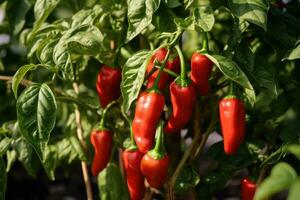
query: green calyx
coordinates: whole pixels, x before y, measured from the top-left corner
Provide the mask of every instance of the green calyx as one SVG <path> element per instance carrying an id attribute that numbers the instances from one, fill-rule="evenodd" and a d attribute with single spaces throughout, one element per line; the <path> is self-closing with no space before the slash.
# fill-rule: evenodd
<path id="1" fill-rule="evenodd" d="M 189 78 L 183 79 L 183 78 L 179 76 L 179 78 L 178 76 L 175 80 L 176 85 L 178 85 L 180 87 L 187 87 L 191 84 L 191 80 Z"/>
<path id="2" fill-rule="evenodd" d="M 156 141 L 154 149 L 150 150 L 148 153 L 150 156 L 156 160 L 159 160 L 165 157 L 166 154 L 165 151 L 163 139 L 163 123 L 164 122 L 160 121 L 158 126 L 156 130 Z"/>

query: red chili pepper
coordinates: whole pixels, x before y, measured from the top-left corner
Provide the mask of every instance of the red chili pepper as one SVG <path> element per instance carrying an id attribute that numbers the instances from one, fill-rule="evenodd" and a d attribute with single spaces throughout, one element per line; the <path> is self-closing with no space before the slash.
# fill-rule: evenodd
<path id="1" fill-rule="evenodd" d="M 219 112 L 221 125 L 222 135 L 223 133 L 224 146 L 224 150 L 226 154 L 230 155 L 236 153 L 236 152 L 243 141 L 244 137 L 245 129 L 245 107 L 242 101 L 240 100 L 236 97 L 231 95 L 231 96 L 227 97 L 223 99 L 219 102 Z"/>
<path id="2" fill-rule="evenodd" d="M 155 59 L 156 59 L 161 62 L 163 61 L 167 53 L 167 49 L 165 48 L 160 48 L 160 49 L 155 52 L 155 53 L 151 58 L 149 63 L 147 67 L 147 73 L 149 73 L 152 69 L 154 66 Z M 167 73 L 163 72 L 162 71 L 161 77 L 159 81 L 158 86 L 159 90 L 164 90 L 171 81 L 172 81 L 173 77 L 169 76 Z M 165 68 L 173 71 L 177 73 L 179 72 L 180 66 L 179 59 L 180 58 L 176 57 L 171 60 L 170 59 L 166 62 L 166 66 Z M 156 71 L 148 78 L 147 87 L 148 88 L 154 87 L 153 86 L 156 78 L 157 78 L 159 71 L 157 68 Z"/>
<path id="3" fill-rule="evenodd" d="M 110 67 L 106 65 L 103 65 L 100 70 L 98 74 L 96 85 L 96 87 L 98 94 L 100 103 L 102 108 L 105 108 L 110 102 L 119 98 L 121 93 L 120 92 L 120 85 L 122 77 L 121 76 L 121 68 L 116 68 Z"/>
<path id="4" fill-rule="evenodd" d="M 128 149 L 124 151 L 123 150 L 122 157 L 126 174 L 126 176 L 127 184 L 130 195 L 131 200 L 140 200 L 144 198 L 145 192 L 144 177 L 140 169 L 140 165 L 143 155 L 139 150 L 135 149 Z"/>
<path id="5" fill-rule="evenodd" d="M 108 130 L 93 130 L 90 136 L 90 141 L 94 148 L 94 156 L 92 164 L 92 175 L 97 176 L 99 172 L 103 170 L 106 166 L 110 159 L 110 157 L 112 146 L 113 137 L 112 136 L 112 132 Z"/>
<path id="6" fill-rule="evenodd" d="M 158 188 L 162 186 L 165 182 L 168 174 L 169 158 L 169 157 L 165 152 L 163 145 L 163 137 L 162 124 L 161 122 L 157 131 L 157 138 L 156 143 L 154 149 L 153 149 L 143 156 L 141 163 L 141 170 L 142 174 L 146 177 L 147 181 L 151 187 Z"/>
<path id="7" fill-rule="evenodd" d="M 181 129 L 187 124 L 191 117 L 193 112 L 194 106 L 196 102 L 196 92 L 194 87 L 190 82 L 186 85 L 180 84 L 180 80 L 178 77 L 170 86 L 170 92 L 173 111 L 164 129 L 165 133 L 173 133 L 177 132 Z"/>
<path id="8" fill-rule="evenodd" d="M 139 150 L 143 153 L 145 153 L 152 147 L 156 128 L 157 123 L 158 123 L 164 107 L 165 100 L 164 96 L 160 93 L 154 90 L 150 91 L 150 92 L 146 91 L 141 93 L 137 101 L 136 106 L 134 118 L 132 124 L 132 130 L 134 135 L 134 139 L 136 143 Z"/>
<path id="9" fill-rule="evenodd" d="M 213 65 L 213 62 L 204 55 L 201 54 L 197 52 L 194 52 L 191 59 L 191 71 L 190 76 L 191 74 L 191 80 L 194 82 L 198 89 L 200 95 L 205 95 L 209 93 L 210 91 L 210 86 L 208 81 L 210 77 Z"/>
<path id="10" fill-rule="evenodd" d="M 242 180 L 241 185 L 241 192 L 242 200 L 253 200 L 254 194 L 255 196 L 256 187 L 256 183 L 251 181 L 249 178 L 250 177 L 246 177 Z"/>

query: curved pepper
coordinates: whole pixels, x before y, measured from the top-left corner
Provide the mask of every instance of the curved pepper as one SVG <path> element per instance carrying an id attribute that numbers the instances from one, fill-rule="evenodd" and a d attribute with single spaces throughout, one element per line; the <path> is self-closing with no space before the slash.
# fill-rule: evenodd
<path id="1" fill-rule="evenodd" d="M 121 74 L 121 68 L 116 68 L 110 67 L 106 65 L 103 65 L 98 73 L 97 81 L 96 83 L 96 87 L 99 98 L 100 103 L 102 108 L 105 108 L 110 102 L 119 98 L 121 93 L 120 90 L 120 85 L 122 77 Z"/>
<path id="2" fill-rule="evenodd" d="M 191 83 L 185 86 L 183 84 L 181 87 L 179 80 L 181 79 L 176 79 L 170 86 L 170 92 L 173 111 L 166 125 L 165 126 L 164 131 L 167 133 L 173 133 L 177 132 L 181 129 L 187 124 L 191 117 L 193 112 L 194 106 L 196 102 L 196 92 L 194 87 Z"/>
<path id="3" fill-rule="evenodd" d="M 167 49 L 165 48 L 160 48 L 160 49 L 155 52 L 155 53 L 151 58 L 149 63 L 147 67 L 147 71 L 145 72 L 149 73 L 152 69 L 154 66 L 155 59 L 156 59 L 161 62 L 163 61 L 167 53 Z M 158 83 L 158 86 L 159 90 L 164 90 L 172 80 L 174 78 L 170 76 L 165 72 L 162 72 L 161 77 Z M 173 71 L 177 73 L 180 69 L 180 65 L 178 56 L 171 60 L 170 59 L 166 62 L 166 66 L 165 68 Z M 157 70 L 148 78 L 147 87 L 147 88 L 151 88 L 154 84 L 155 80 L 158 75 L 159 71 L 159 69 L 155 69 Z"/>
<path id="4" fill-rule="evenodd" d="M 145 153 L 152 147 L 156 128 L 157 123 L 158 123 L 164 108 L 165 98 L 162 94 L 154 90 L 150 91 L 151 92 L 146 91 L 141 93 L 137 101 L 136 106 L 134 118 L 132 124 L 132 130 L 134 135 L 134 139 L 136 143 L 139 150 L 143 153 Z"/>
<path id="5" fill-rule="evenodd" d="M 144 198 L 145 192 L 144 177 L 140 169 L 140 165 L 143 155 L 138 149 L 132 150 L 129 149 L 122 152 L 122 157 L 124 165 L 126 176 L 127 184 L 130 195 L 131 200 L 140 200 Z"/>
<path id="6" fill-rule="evenodd" d="M 196 86 L 200 95 L 205 95 L 209 93 L 210 91 L 210 86 L 208 81 L 211 75 L 212 68 L 213 66 L 213 62 L 204 55 L 201 54 L 197 52 L 194 52 L 191 59 L 191 74 L 190 72 L 191 79 Z"/>
<path id="7" fill-rule="evenodd" d="M 256 183 L 252 182 L 249 178 L 250 177 L 247 177 L 243 178 L 243 179 L 241 183 L 241 192 L 242 200 L 253 200 L 254 194 L 255 196 L 256 187 Z"/>
<path id="8" fill-rule="evenodd" d="M 238 97 L 233 96 L 229 96 L 229 97 L 222 99 L 219 103 L 219 113 L 224 143 L 224 150 L 226 154 L 230 155 L 236 153 L 236 152 L 243 141 L 244 137 L 245 129 L 245 107 L 242 101 L 237 98 Z"/>
<path id="9" fill-rule="evenodd" d="M 92 175 L 97 176 L 99 172 L 103 170 L 106 166 L 110 159 L 110 157 L 112 146 L 113 137 L 112 136 L 112 132 L 108 130 L 93 130 L 90 136 L 90 141 L 94 148 L 94 156 L 92 164 Z"/>

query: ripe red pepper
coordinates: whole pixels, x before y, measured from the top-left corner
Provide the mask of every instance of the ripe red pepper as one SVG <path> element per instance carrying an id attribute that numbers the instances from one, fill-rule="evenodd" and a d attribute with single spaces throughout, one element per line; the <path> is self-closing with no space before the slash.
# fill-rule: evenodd
<path id="1" fill-rule="evenodd" d="M 139 150 L 143 153 L 145 153 L 152 147 L 156 128 L 157 123 L 158 123 L 162 113 L 164 106 L 165 98 L 162 94 L 155 90 L 150 91 L 146 91 L 141 93 L 137 101 L 136 106 L 134 118 L 132 124 L 132 130 L 134 135 L 134 139 L 136 143 Z"/>
<path id="2" fill-rule="evenodd" d="M 147 67 L 147 71 L 145 72 L 149 73 L 152 69 L 154 66 L 155 59 L 156 59 L 161 62 L 163 61 L 167 53 L 167 49 L 165 48 L 160 48 L 160 49 L 155 52 L 155 53 L 151 58 L 149 63 Z M 162 71 L 161 77 L 158 84 L 158 89 L 160 90 L 164 90 L 169 84 L 172 80 L 173 78 L 168 75 L 167 73 L 163 72 Z M 173 71 L 177 73 L 179 72 L 180 66 L 179 59 L 180 58 L 176 57 L 172 60 L 169 59 L 166 63 L 166 67 L 165 68 Z M 155 69 L 157 70 L 148 78 L 147 87 L 148 88 L 154 87 L 153 86 L 156 78 L 157 78 L 159 71 L 159 69 Z"/>
<path id="3" fill-rule="evenodd" d="M 96 85 L 96 87 L 98 94 L 100 103 L 102 108 L 105 108 L 110 102 L 119 98 L 121 93 L 120 92 L 120 85 L 122 77 L 121 74 L 121 68 L 115 68 L 105 65 L 103 65 L 100 70 L 98 74 Z"/>
<path id="4" fill-rule="evenodd" d="M 126 175 L 127 184 L 130 195 L 131 200 L 140 200 L 144 198 L 145 192 L 144 177 L 140 169 L 140 165 L 143 155 L 139 150 L 135 149 L 128 149 L 124 151 L 123 150 L 122 157 L 123 161 Z"/>
<path id="5" fill-rule="evenodd" d="M 213 62 L 204 55 L 200 54 L 202 53 L 194 52 L 191 59 L 191 74 L 190 72 L 191 79 L 197 87 L 198 91 L 200 95 L 205 95 L 209 93 L 210 91 L 210 86 L 208 81 L 210 77 L 213 65 Z"/>
<path id="6" fill-rule="evenodd" d="M 92 164 L 92 175 L 97 176 L 99 172 L 103 170 L 106 166 L 110 159 L 110 156 L 112 147 L 112 143 L 113 139 L 112 132 L 108 130 L 93 130 L 90 136 L 90 141 L 94 148 L 94 156 Z"/>
<path id="7" fill-rule="evenodd" d="M 246 177 L 242 180 L 241 185 L 241 192 L 242 200 L 253 200 L 254 194 L 255 196 L 256 187 L 256 183 L 251 181 L 249 178 L 250 177 Z"/>
<path id="8" fill-rule="evenodd" d="M 173 133 L 177 132 L 181 129 L 187 124 L 191 117 L 193 112 L 194 106 L 196 102 L 196 92 L 194 87 L 191 83 L 185 84 L 187 85 L 181 84 L 180 85 L 180 80 L 178 77 L 170 86 L 170 92 L 173 111 L 166 125 L 165 126 L 164 131 L 167 133 Z"/>
<path id="9" fill-rule="evenodd" d="M 219 103 L 219 112 L 222 134 L 223 134 L 224 146 L 224 150 L 226 154 L 230 155 L 236 153 L 236 152 L 243 141 L 245 132 L 245 107 L 242 101 L 240 100 L 236 97 L 232 95 L 222 99 Z"/>
<path id="10" fill-rule="evenodd" d="M 156 143 L 154 149 L 153 149 L 143 156 L 141 163 L 141 170 L 142 174 L 146 177 L 147 181 L 151 187 L 158 188 L 162 186 L 165 182 L 168 174 L 169 158 L 169 157 L 165 152 L 163 145 L 163 137 L 162 124 L 161 122 L 157 130 L 157 138 Z"/>

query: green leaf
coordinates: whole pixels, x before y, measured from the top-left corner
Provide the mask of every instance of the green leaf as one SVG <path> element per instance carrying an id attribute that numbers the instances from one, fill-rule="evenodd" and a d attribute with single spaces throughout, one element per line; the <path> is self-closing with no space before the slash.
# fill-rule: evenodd
<path id="1" fill-rule="evenodd" d="M 264 0 L 230 0 L 229 3 L 233 13 L 241 20 L 245 20 L 249 22 L 257 25 L 261 27 L 266 31 L 267 27 L 267 19 L 268 3 Z"/>
<path id="2" fill-rule="evenodd" d="M 272 195 L 285 189 L 289 187 L 297 178 L 297 173 L 289 164 L 282 162 L 274 166 L 269 177 L 268 177 L 261 183 L 260 187 L 258 187 L 254 197 L 254 200 L 263 200 L 267 198 L 272 196 Z"/>
<path id="3" fill-rule="evenodd" d="M 300 57 L 300 41 L 299 39 L 296 43 L 295 47 L 287 53 L 287 55 L 282 59 L 285 60 L 292 60 L 299 59 Z"/>
<path id="4" fill-rule="evenodd" d="M 190 188 L 193 188 L 197 186 L 200 180 L 199 176 L 192 166 L 188 165 L 186 166 L 184 166 L 180 172 L 180 173 L 176 180 L 175 185 L 175 192 L 178 193 L 183 194 L 187 192 Z"/>
<path id="5" fill-rule="evenodd" d="M 21 136 L 17 138 L 16 138 L 12 144 L 13 149 L 16 151 L 18 160 L 22 163 L 28 174 L 34 177 L 36 177 L 36 175 L 40 167 L 40 163 L 38 158 L 32 146 Z"/>
<path id="6" fill-rule="evenodd" d="M 270 155 L 265 159 L 261 165 L 271 164 L 270 165 L 277 163 L 280 159 L 286 155 L 287 151 L 287 146 L 288 146 L 287 144 L 283 144 L 283 145 Z"/>
<path id="7" fill-rule="evenodd" d="M 248 89 L 253 90 L 253 88 L 247 77 L 244 73 L 239 67 L 236 63 L 229 58 L 224 57 L 219 55 L 210 55 L 206 54 L 206 55 L 219 69 L 225 76 L 233 81 L 234 81 L 243 87 Z"/>
<path id="8" fill-rule="evenodd" d="M 194 19 L 190 16 L 188 17 L 183 19 L 181 18 L 175 18 L 174 21 L 177 27 L 180 27 L 184 29 L 189 29 L 194 30 L 194 26 L 192 26 L 193 20 Z"/>
<path id="9" fill-rule="evenodd" d="M 32 70 L 36 68 L 36 65 L 34 64 L 26 64 L 28 65 L 24 65 L 18 69 L 18 70 L 14 75 L 12 81 L 12 88 L 15 98 L 17 98 L 18 94 L 18 87 L 20 83 L 24 77 L 26 73 L 30 70 Z"/>
<path id="10" fill-rule="evenodd" d="M 17 35 L 22 29 L 25 24 L 25 18 L 27 13 L 31 7 L 32 6 L 30 2 L 27 0 L 9 0 L 8 2 L 7 0 L 6 11 L 6 12 L 9 22 L 10 23 L 13 35 Z"/>
<path id="11" fill-rule="evenodd" d="M 145 50 L 136 53 L 130 58 L 128 59 L 123 68 L 122 73 L 121 91 L 123 99 L 123 106 L 126 112 L 127 111 L 128 111 L 133 101 L 137 98 L 143 83 L 146 70 L 146 67 L 149 61 L 151 55 L 151 51 Z"/>
<path id="12" fill-rule="evenodd" d="M 99 196 L 101 200 L 129 200 L 129 197 L 126 186 L 123 179 L 119 168 L 116 164 L 112 163 L 108 163 L 107 167 L 100 172 L 97 179 L 99 191 Z"/>
<path id="13" fill-rule="evenodd" d="M 291 152 L 293 154 L 300 160 L 300 145 L 298 144 L 291 144 L 287 146 L 287 151 Z"/>
<path id="14" fill-rule="evenodd" d="M 196 7 L 193 12 L 193 16 L 195 21 L 195 24 L 200 27 L 203 31 L 207 32 L 211 30 L 214 24 L 215 20 L 212 8 L 209 6 L 199 6 L 201 7 Z"/>
<path id="15" fill-rule="evenodd" d="M 70 137 L 70 142 L 73 148 L 77 154 L 79 159 L 82 161 L 83 161 L 87 162 L 88 160 L 86 155 L 83 149 L 81 144 L 77 138 L 73 135 L 71 136 Z"/>
<path id="16" fill-rule="evenodd" d="M 34 13 L 36 21 L 35 21 L 32 32 L 30 36 L 30 40 L 34 38 L 36 32 L 45 21 L 58 4 L 61 1 L 59 0 L 37 0 L 35 3 L 34 9 Z"/>
<path id="17" fill-rule="evenodd" d="M 183 3 L 184 3 L 185 9 L 187 9 L 191 6 L 194 1 L 195 0 L 184 0 Z"/>
<path id="18" fill-rule="evenodd" d="M 54 127 L 56 118 L 56 111 L 57 107 L 55 98 L 51 90 L 47 84 L 40 85 L 36 84 L 27 88 L 21 95 L 18 99 L 16 104 L 17 110 L 17 116 L 20 129 L 22 134 L 35 149 L 39 157 L 43 162 L 43 153 L 45 149 L 49 139 L 50 133 Z"/>
<path id="19" fill-rule="evenodd" d="M 174 8 L 179 6 L 182 4 L 177 0 L 164 0 L 167 5 L 167 7 L 172 8 Z"/>
<path id="20" fill-rule="evenodd" d="M 5 196 L 7 184 L 7 177 L 5 164 L 3 158 L 4 157 L 0 157 L 0 200 L 5 200 Z"/>
<path id="21" fill-rule="evenodd" d="M 3 156 L 6 152 L 9 147 L 10 147 L 12 139 L 7 137 L 3 138 L 0 142 L 0 156 Z"/>
<path id="22" fill-rule="evenodd" d="M 128 0 L 128 11 L 127 15 L 128 21 L 128 28 L 126 38 L 126 42 L 128 42 L 131 40 L 147 27 L 151 23 L 154 12 L 157 10 L 160 4 L 160 0 Z"/>
<path id="23" fill-rule="evenodd" d="M 300 195 L 300 189 L 299 191 L 300 185 L 300 179 L 298 178 L 292 185 L 290 188 L 287 200 L 298 200 Z"/>

